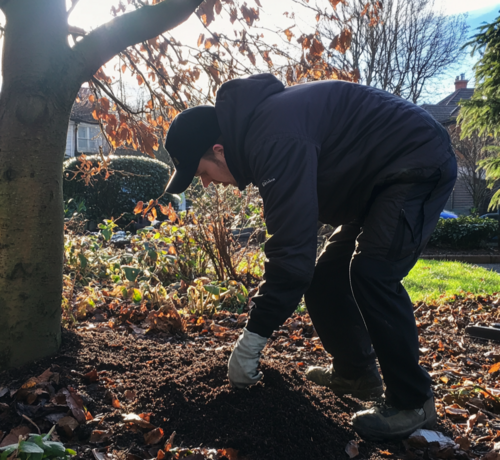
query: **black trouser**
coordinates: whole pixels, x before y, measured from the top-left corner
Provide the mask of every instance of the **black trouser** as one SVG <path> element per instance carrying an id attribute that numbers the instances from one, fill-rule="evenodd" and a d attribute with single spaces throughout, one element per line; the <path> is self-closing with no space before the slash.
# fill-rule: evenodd
<path id="1" fill-rule="evenodd" d="M 421 407 L 423 402 L 432 396 L 431 380 L 428 374 L 419 364 L 419 345 L 412 304 L 401 282 L 415 264 L 420 253 L 429 239 L 454 185 L 456 178 L 456 161 L 454 155 L 426 181 L 414 184 L 401 184 L 391 185 L 375 194 L 364 221 L 360 224 L 343 225 L 334 232 L 318 259 L 312 283 L 305 295 L 305 301 L 314 325 L 327 351 L 333 356 L 335 371 L 345 378 L 355 379 L 375 366 L 375 356 L 378 358 L 386 386 L 386 398 L 389 403 L 401 409 L 411 409 Z"/>

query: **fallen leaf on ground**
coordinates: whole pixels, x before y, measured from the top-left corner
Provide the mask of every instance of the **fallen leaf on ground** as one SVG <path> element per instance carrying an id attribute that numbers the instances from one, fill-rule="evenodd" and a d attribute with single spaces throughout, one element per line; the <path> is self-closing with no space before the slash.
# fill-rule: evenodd
<path id="1" fill-rule="evenodd" d="M 30 402 L 27 403 L 31 404 L 36 399 L 36 395 L 34 399 L 33 398 L 34 391 L 39 380 L 35 377 L 31 377 L 22 385 L 20 389 L 11 394 L 11 396 L 16 395 L 16 399 L 20 401 L 22 400 L 26 400 L 30 399 Z"/>
<path id="2" fill-rule="evenodd" d="M 500 361 L 494 364 L 489 368 L 488 373 L 494 373 L 500 370 Z"/>
<path id="3" fill-rule="evenodd" d="M 248 314 L 247 313 L 243 313 L 239 315 L 237 319 L 237 325 L 239 326 L 245 323 L 247 323 L 246 322 L 248 318 Z"/>
<path id="4" fill-rule="evenodd" d="M 111 433 L 109 431 L 99 430 L 93 430 L 90 437 L 90 442 L 97 443 L 103 442 L 107 439 L 111 437 Z"/>
<path id="5" fill-rule="evenodd" d="M 0 398 L 4 396 L 9 392 L 9 389 L 6 387 L 2 387 L 4 388 L 0 388 Z"/>
<path id="6" fill-rule="evenodd" d="M 500 454 L 496 452 L 490 452 L 481 457 L 481 460 L 500 460 Z"/>
<path id="7" fill-rule="evenodd" d="M 113 395 L 112 402 L 112 406 L 115 408 L 119 409 L 121 406 L 121 405 L 118 399 L 115 395 Z"/>
<path id="8" fill-rule="evenodd" d="M 141 428 L 145 429 L 154 430 L 156 427 L 152 424 L 134 413 L 130 413 L 128 414 L 122 414 L 123 417 L 123 421 L 127 423 L 131 423 L 140 427 Z"/>
<path id="9" fill-rule="evenodd" d="M 130 390 L 126 390 L 124 393 L 125 398 L 130 401 L 132 401 L 136 399 L 136 395 L 135 391 Z"/>
<path id="10" fill-rule="evenodd" d="M 29 427 L 23 425 L 12 429 L 8 435 L 3 439 L 2 443 L 0 443 L 0 447 L 3 447 L 12 444 L 18 443 L 19 440 L 19 436 L 24 436 L 30 433 L 31 431 Z"/>
<path id="11" fill-rule="evenodd" d="M 98 381 L 99 379 L 99 377 L 96 369 L 93 369 L 87 373 L 83 375 L 83 378 L 87 381 L 91 383 L 94 383 Z"/>
<path id="12" fill-rule="evenodd" d="M 454 447 L 455 443 L 453 440 L 439 432 L 431 430 L 419 429 L 410 435 L 408 440 L 409 444 L 413 447 L 419 448 L 426 447 L 432 443 L 439 446 L 439 449 L 443 449 L 447 447 Z"/>
<path id="13" fill-rule="evenodd" d="M 86 421 L 83 402 L 82 398 L 71 388 L 67 389 L 63 389 L 61 392 L 65 395 L 66 402 L 72 413 L 75 419 L 80 423 L 85 423 Z"/>
<path id="14" fill-rule="evenodd" d="M 455 440 L 455 442 L 459 445 L 462 450 L 467 451 L 470 449 L 471 443 L 470 439 L 469 439 L 465 437 L 457 437 Z"/>
<path id="15" fill-rule="evenodd" d="M 216 325 L 218 324 L 213 323 L 211 326 L 211 330 L 214 332 L 226 332 L 227 330 L 227 328 L 222 326 Z"/>
<path id="16" fill-rule="evenodd" d="M 39 376 L 38 377 L 38 382 L 49 382 L 53 374 L 50 368 L 48 368 Z"/>
<path id="17" fill-rule="evenodd" d="M 353 458 L 359 455 L 359 448 L 358 444 L 354 441 L 349 441 L 345 448 L 345 452 L 348 454 L 349 458 Z"/>
<path id="18" fill-rule="evenodd" d="M 66 416 L 58 420 L 57 424 L 65 431 L 68 436 L 72 436 L 74 431 L 79 425 L 78 421 L 73 418 L 74 417 L 68 416 Z"/>
<path id="19" fill-rule="evenodd" d="M 116 394 L 111 391 L 108 390 L 106 393 L 106 397 L 109 401 L 113 407 L 118 409 L 122 406 L 121 405 L 116 395 Z"/>
<path id="20" fill-rule="evenodd" d="M 179 314 L 172 301 L 170 299 L 170 303 L 166 304 L 161 307 L 161 311 L 151 311 L 145 321 L 145 323 L 150 329 L 170 333 L 185 332 L 186 326 L 183 320 Z"/>
<path id="21" fill-rule="evenodd" d="M 164 435 L 164 431 L 160 428 L 157 428 L 147 433 L 145 433 L 144 437 L 146 444 L 151 445 L 156 444 L 160 442 Z"/>
<path id="22" fill-rule="evenodd" d="M 445 407 L 445 410 L 447 414 L 453 417 L 461 417 L 465 418 L 469 416 L 469 412 L 465 409 L 461 409 L 458 405 L 452 405 L 454 406 L 449 406 Z"/>
<path id="23" fill-rule="evenodd" d="M 173 431 L 165 445 L 165 451 L 168 452 L 172 449 L 173 445 L 173 442 L 176 435 L 176 431 Z"/>
<path id="24" fill-rule="evenodd" d="M 44 418 L 44 419 L 48 421 L 52 424 L 58 424 L 59 420 L 67 416 L 66 413 L 60 412 L 59 413 L 55 413 L 46 415 Z"/>
<path id="25" fill-rule="evenodd" d="M 489 419 L 483 414 L 479 412 L 478 413 L 471 415 L 467 421 L 467 424 L 466 433 L 470 433 L 476 424 L 481 423 L 483 423 Z"/>
<path id="26" fill-rule="evenodd" d="M 218 454 L 222 456 L 226 456 L 229 460 L 239 460 L 239 455 L 237 450 L 230 448 L 226 448 L 228 449 L 224 449 L 218 450 Z"/>

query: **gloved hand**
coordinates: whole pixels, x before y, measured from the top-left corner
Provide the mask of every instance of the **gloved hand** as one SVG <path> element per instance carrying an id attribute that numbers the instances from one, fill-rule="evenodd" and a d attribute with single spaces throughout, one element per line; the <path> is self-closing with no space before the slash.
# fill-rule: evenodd
<path id="1" fill-rule="evenodd" d="M 257 334 L 251 332 L 244 328 L 242 333 L 237 341 L 229 360 L 228 367 L 228 375 L 231 386 L 238 388 L 245 388 L 250 385 L 257 383 L 262 378 L 263 374 L 257 371 L 260 357 L 260 353 L 265 346 L 268 339 Z"/>

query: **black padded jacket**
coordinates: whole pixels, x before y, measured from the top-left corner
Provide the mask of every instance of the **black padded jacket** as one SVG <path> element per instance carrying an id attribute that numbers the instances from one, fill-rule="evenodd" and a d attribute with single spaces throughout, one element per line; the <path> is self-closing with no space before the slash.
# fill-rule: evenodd
<path id="1" fill-rule="evenodd" d="M 416 183 L 428 177 L 453 154 L 447 132 L 424 110 L 409 102 L 383 91 L 357 84 L 339 81 L 322 81 L 286 87 L 271 74 L 262 74 L 243 79 L 236 79 L 223 84 L 217 94 L 215 107 L 224 142 L 226 161 L 241 190 L 251 183 L 257 186 L 263 199 L 267 230 L 271 237 L 265 244 L 266 259 L 264 281 L 259 288 L 247 327 L 251 331 L 267 338 L 291 315 L 311 282 L 315 265 L 318 221 L 336 226 L 362 220 L 371 196 L 380 188 L 393 183 Z"/>

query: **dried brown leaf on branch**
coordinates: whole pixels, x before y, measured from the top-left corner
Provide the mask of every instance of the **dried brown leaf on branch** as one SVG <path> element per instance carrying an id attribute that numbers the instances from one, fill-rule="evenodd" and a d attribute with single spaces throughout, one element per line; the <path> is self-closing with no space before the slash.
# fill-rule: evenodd
<path id="1" fill-rule="evenodd" d="M 352 37 L 352 33 L 350 29 L 345 29 L 333 39 L 329 47 L 330 49 L 334 49 L 340 53 L 344 53 L 350 48 L 351 44 Z"/>
<path id="2" fill-rule="evenodd" d="M 321 42 L 315 38 L 314 37 L 312 44 L 312 45 L 310 48 L 310 53 L 315 56 L 321 56 L 325 48 Z"/>
<path id="3" fill-rule="evenodd" d="M 347 4 L 346 3 L 346 1 L 344 0 L 329 0 L 330 3 L 335 10 L 339 3 Z"/>
<path id="4" fill-rule="evenodd" d="M 139 201 L 136 205 L 133 212 L 135 213 L 133 214 L 138 214 L 142 212 L 144 205 L 143 201 Z"/>
<path id="5" fill-rule="evenodd" d="M 258 9 L 253 8 L 249 8 L 245 3 L 241 6 L 240 10 L 245 20 L 250 27 L 253 26 L 254 21 L 258 20 L 259 18 L 259 13 Z"/>
<path id="6" fill-rule="evenodd" d="M 214 11 L 215 3 L 221 0 L 205 0 L 198 9 L 196 13 L 200 18 L 205 26 L 209 26 L 215 18 Z"/>

